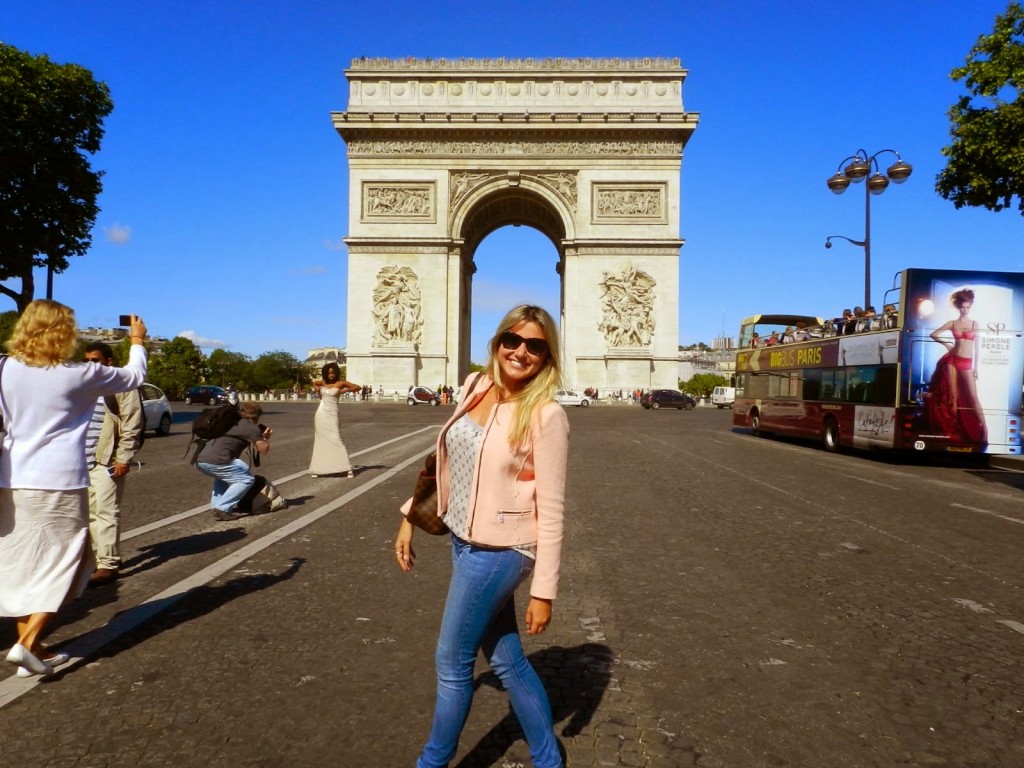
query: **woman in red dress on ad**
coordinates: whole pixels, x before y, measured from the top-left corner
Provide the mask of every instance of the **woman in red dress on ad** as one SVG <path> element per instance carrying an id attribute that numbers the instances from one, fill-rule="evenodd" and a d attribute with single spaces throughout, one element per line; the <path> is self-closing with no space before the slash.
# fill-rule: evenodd
<path id="1" fill-rule="evenodd" d="M 928 413 L 931 430 L 961 441 L 987 445 L 987 432 L 981 405 L 977 393 L 976 381 L 978 374 L 976 336 L 978 332 L 976 322 L 969 317 L 974 300 L 974 292 L 967 288 L 955 291 L 949 301 L 958 311 L 958 317 L 947 322 L 931 333 L 931 338 L 947 347 L 947 352 L 937 362 L 929 388 Z"/>

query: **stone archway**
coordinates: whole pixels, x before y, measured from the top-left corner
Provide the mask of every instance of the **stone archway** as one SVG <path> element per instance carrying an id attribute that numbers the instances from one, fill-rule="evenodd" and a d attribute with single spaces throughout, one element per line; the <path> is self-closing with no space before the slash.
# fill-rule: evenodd
<path id="1" fill-rule="evenodd" d="M 699 117 L 682 109 L 682 84 L 686 74 L 676 59 L 453 60 L 359 59 L 346 71 L 350 92 L 348 112 L 333 113 L 333 122 L 348 148 L 350 176 L 347 370 L 352 380 L 401 391 L 411 384 L 459 384 L 468 370 L 473 257 L 484 236 L 504 225 L 517 224 L 535 227 L 555 244 L 562 283 L 561 328 L 566 376 L 569 386 L 625 389 L 676 386 L 677 367 L 679 219 L 679 179 L 682 153 Z"/>

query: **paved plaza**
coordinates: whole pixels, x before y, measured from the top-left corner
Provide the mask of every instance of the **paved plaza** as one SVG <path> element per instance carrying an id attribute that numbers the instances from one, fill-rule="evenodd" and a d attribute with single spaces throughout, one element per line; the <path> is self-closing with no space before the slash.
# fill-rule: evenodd
<path id="1" fill-rule="evenodd" d="M 829 454 L 802 443 L 756 438 L 731 428 L 729 413 L 705 406 L 685 413 L 601 404 L 568 412 L 572 428 L 566 542 L 560 593 L 549 632 L 523 641 L 549 692 L 570 766 L 985 766 L 1024 766 L 1024 613 L 1020 556 L 1024 535 L 1024 476 L 1012 464 L 936 464 L 860 454 Z M 312 404 L 271 403 L 262 420 L 275 429 L 274 447 L 261 468 L 293 502 L 286 512 L 220 524 L 207 511 L 208 481 L 181 459 L 195 408 L 179 407 L 171 437 L 147 440 L 126 494 L 124 577 L 114 586 L 90 590 L 62 614 L 49 641 L 82 658 L 47 681 L 0 678 L 0 766 L 100 768 L 147 766 L 411 768 L 429 730 L 433 698 L 433 653 L 450 567 L 446 541 L 419 534 L 415 570 L 405 575 L 395 566 L 392 545 L 398 509 L 448 409 L 372 403 L 343 405 L 346 438 L 360 471 L 354 480 L 305 475 L 312 442 Z M 478 693 L 454 766 L 530 766 L 528 751 L 496 680 L 481 660 L 477 671 Z M 0 642 L 13 643 L 13 626 L 4 619 Z"/>

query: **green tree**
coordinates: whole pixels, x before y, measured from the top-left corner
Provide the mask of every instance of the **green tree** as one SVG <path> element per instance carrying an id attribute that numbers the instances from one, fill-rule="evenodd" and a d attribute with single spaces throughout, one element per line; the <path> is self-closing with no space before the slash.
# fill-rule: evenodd
<path id="1" fill-rule="evenodd" d="M 252 360 L 242 353 L 231 352 L 218 348 L 211 352 L 207 360 L 207 367 L 209 371 L 209 382 L 223 387 L 230 383 L 239 391 L 249 391 L 250 387 Z"/>
<path id="2" fill-rule="evenodd" d="M 12 311 L 0 313 L 0 348 L 6 352 L 6 345 L 12 333 L 19 316 L 17 312 Z"/>
<path id="3" fill-rule="evenodd" d="M 693 375 L 688 381 L 680 382 L 680 389 L 690 395 L 701 398 L 710 396 L 716 386 L 728 386 L 729 382 L 727 378 L 718 374 L 701 373 Z"/>
<path id="4" fill-rule="evenodd" d="M 76 64 L 57 64 L 44 55 L 35 56 L 0 42 L 0 234 L 0 281 L 20 279 L 20 291 L 0 283 L 0 292 L 14 300 L 20 313 L 34 299 L 33 268 L 49 265 L 55 274 L 66 270 L 69 256 L 84 255 L 91 243 L 91 230 L 97 214 L 102 172 L 93 170 L 88 156 L 99 151 L 103 132 L 103 120 L 114 107 L 106 83 L 97 82 L 90 71 Z"/>
<path id="5" fill-rule="evenodd" d="M 179 336 L 164 344 L 160 354 L 150 356 L 148 380 L 162 389 L 170 399 L 178 400 L 183 399 L 187 388 L 202 380 L 206 370 L 206 361 L 201 352 L 190 339 Z"/>
<path id="6" fill-rule="evenodd" d="M 967 58 L 967 63 L 951 72 L 951 79 L 964 84 L 970 93 L 962 96 L 950 109 L 952 143 L 941 151 L 948 159 L 946 167 L 937 177 L 936 190 L 944 198 L 953 202 L 956 208 L 968 206 L 998 211 L 1011 206 L 1013 197 L 1017 197 L 1019 210 L 1024 216 L 1024 104 L 1021 99 L 1021 89 L 1024 84 L 1024 10 L 1018 0 L 1012 0 L 1004 15 L 997 16 L 993 34 L 980 36 Z"/>
<path id="7" fill-rule="evenodd" d="M 303 365 L 295 356 L 290 353 L 278 350 L 261 354 L 252 364 L 250 373 L 251 379 L 249 383 L 253 392 L 278 389 L 289 389 L 298 382 L 303 383 Z"/>

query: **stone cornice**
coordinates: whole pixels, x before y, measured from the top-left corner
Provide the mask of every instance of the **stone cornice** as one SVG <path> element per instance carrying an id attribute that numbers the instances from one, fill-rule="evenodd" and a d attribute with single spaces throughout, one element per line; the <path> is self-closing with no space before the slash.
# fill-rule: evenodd
<path id="1" fill-rule="evenodd" d="M 681 71 L 681 59 L 670 57 L 614 58 L 575 58 L 567 57 L 534 59 L 478 58 L 464 57 L 455 59 L 410 57 L 395 59 L 379 57 L 360 57 L 351 61 L 350 71 L 418 72 L 435 70 L 444 71 L 518 72 L 525 71 L 531 72 L 620 71 Z"/>
<path id="2" fill-rule="evenodd" d="M 344 127 L 362 127 L 383 128 L 395 126 L 410 127 L 436 127 L 491 128 L 520 125 L 534 127 L 586 126 L 589 130 L 609 125 L 617 128 L 639 125 L 646 127 L 694 128 L 699 121 L 699 113 L 636 111 L 568 112 L 532 112 L 528 110 L 513 112 L 416 112 L 380 110 L 367 111 L 332 112 L 332 122 L 339 131 Z"/>

